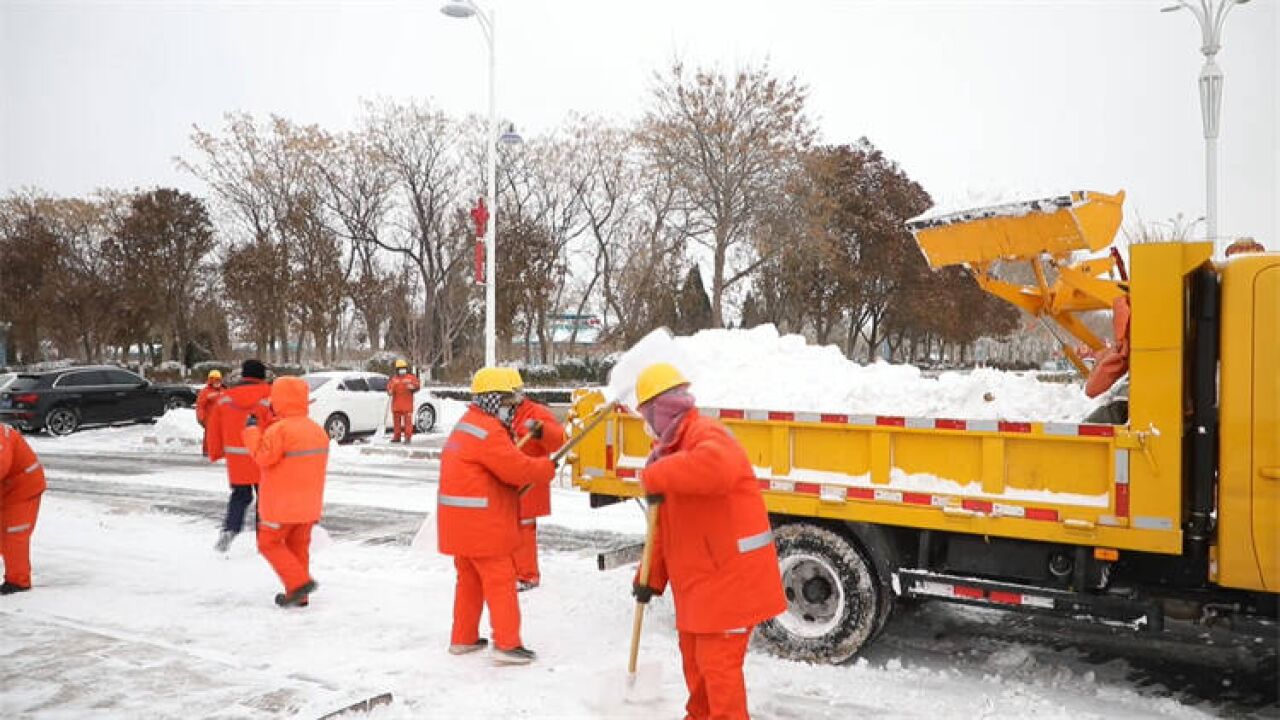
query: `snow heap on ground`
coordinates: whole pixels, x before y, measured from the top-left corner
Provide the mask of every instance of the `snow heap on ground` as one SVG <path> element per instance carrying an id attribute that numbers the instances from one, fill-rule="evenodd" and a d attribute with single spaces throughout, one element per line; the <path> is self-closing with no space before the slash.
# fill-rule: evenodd
<path id="1" fill-rule="evenodd" d="M 1097 404 L 1084 395 L 1081 385 L 1041 382 L 1034 375 L 981 368 L 968 372 L 947 372 L 936 378 L 925 377 L 916 366 L 878 362 L 867 366 L 850 361 L 838 347 L 810 345 L 802 335 L 780 335 L 774 325 L 763 325 L 747 330 L 705 330 L 692 336 L 675 338 L 678 355 L 671 360 L 691 379 L 693 393 L 702 407 L 924 417 L 1080 422 Z"/>
<path id="2" fill-rule="evenodd" d="M 202 444 L 204 428 L 196 421 L 194 408 L 175 408 L 168 411 L 158 419 L 151 434 L 156 438 L 156 443 L 162 445 L 193 445 L 198 446 Z"/>

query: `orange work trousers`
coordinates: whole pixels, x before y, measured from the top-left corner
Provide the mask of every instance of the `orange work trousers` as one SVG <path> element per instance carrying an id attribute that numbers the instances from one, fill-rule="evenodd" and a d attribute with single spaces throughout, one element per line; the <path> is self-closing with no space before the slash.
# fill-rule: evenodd
<path id="1" fill-rule="evenodd" d="M 309 546 L 314 523 L 282 524 L 259 521 L 257 536 L 258 548 L 260 552 L 273 568 L 285 587 L 286 592 L 293 592 L 311 580 L 309 572 Z"/>
<path id="2" fill-rule="evenodd" d="M 540 572 L 538 562 L 537 533 L 536 518 L 526 518 L 520 520 L 520 543 L 513 557 L 517 580 L 538 584 L 540 581 Z"/>
<path id="3" fill-rule="evenodd" d="M 406 441 L 411 440 L 413 432 L 413 423 L 411 419 L 412 412 L 393 412 L 393 442 L 399 441 L 402 435 Z"/>
<path id="4" fill-rule="evenodd" d="M 749 720 L 743 671 L 743 664 L 752 628 L 738 630 L 716 633 L 695 633 L 679 632 L 679 646 L 682 655 L 683 669 L 689 696 L 686 706 L 686 720 Z"/>
<path id="5" fill-rule="evenodd" d="M 494 646 L 502 649 L 510 649 L 522 646 L 520 635 L 521 618 L 517 596 L 515 570 L 511 556 L 476 557 L 455 556 L 454 560 L 457 573 L 451 643 L 467 645 L 476 643 L 479 638 L 479 624 L 483 607 L 488 606 Z"/>
<path id="6" fill-rule="evenodd" d="M 33 498 L 15 503 L 6 503 L 0 513 L 0 532 L 3 536 L 0 540 L 0 552 L 4 561 L 4 581 L 24 587 L 31 587 L 30 539 L 34 529 L 42 495 L 38 495 Z"/>

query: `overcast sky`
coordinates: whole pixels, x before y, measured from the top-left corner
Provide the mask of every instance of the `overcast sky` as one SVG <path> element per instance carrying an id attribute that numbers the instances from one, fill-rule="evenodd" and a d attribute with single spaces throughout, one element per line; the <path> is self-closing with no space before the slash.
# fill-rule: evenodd
<path id="1" fill-rule="evenodd" d="M 572 110 L 626 120 L 640 116 L 655 72 L 674 59 L 728 69 L 768 60 L 779 75 L 795 75 L 810 88 L 810 107 L 826 142 L 848 142 L 867 135 L 940 201 L 1075 189 L 1128 190 L 1128 220 L 1155 221 L 1204 213 L 1204 160 L 1196 81 L 1201 61 L 1198 26 L 1187 12 L 1161 14 L 1159 0 L 845 0 L 684 0 L 498 0 L 481 4 L 497 11 L 498 110 L 528 134 L 553 127 Z M 175 185 L 203 193 L 201 184 L 176 170 L 171 158 L 187 152 L 191 124 L 217 128 L 224 111 L 274 113 L 336 129 L 350 128 L 364 98 L 429 99 L 450 113 L 486 112 L 486 46 L 477 25 L 441 15 L 439 0 L 287 2 L 0 0 L 0 192 L 30 185 L 67 196 L 105 187 Z M 1218 61 L 1226 75 L 1222 123 L 1219 225 L 1222 235 L 1255 235 L 1272 249 L 1280 248 L 1280 54 L 1280 0 L 1254 0 L 1229 16 Z"/>

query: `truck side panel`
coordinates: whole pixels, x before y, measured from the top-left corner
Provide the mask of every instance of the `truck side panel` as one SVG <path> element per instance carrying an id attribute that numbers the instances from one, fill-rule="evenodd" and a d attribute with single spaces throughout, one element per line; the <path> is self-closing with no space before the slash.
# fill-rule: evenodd
<path id="1" fill-rule="evenodd" d="M 1208 243 L 1148 243 L 1130 247 L 1133 272 L 1130 290 L 1132 303 L 1129 426 L 1140 439 L 1141 460 L 1135 459 L 1132 468 L 1132 523 L 1135 528 L 1180 531 L 1187 489 L 1183 468 L 1183 447 L 1186 368 L 1186 319 L 1187 275 L 1209 259 L 1213 246 Z"/>
<path id="2" fill-rule="evenodd" d="M 1254 256 L 1234 259 L 1224 268 L 1223 326 L 1221 372 L 1221 423 L 1217 565 L 1217 582 L 1225 586 L 1280 592 L 1280 476 L 1280 257 Z"/>
<path id="3" fill-rule="evenodd" d="M 1003 423 L 994 421 L 831 415 L 704 408 L 703 413 L 720 418 L 742 443 L 754 465 L 771 513 L 816 517 L 1073 544 L 1170 553 L 1181 552 L 1181 535 L 1176 528 L 1145 529 L 1129 526 L 1130 468 L 1143 462 L 1136 439 L 1122 427 L 1060 423 Z M 575 476 L 578 485 L 594 493 L 624 496 L 641 495 L 639 483 L 649 443 L 638 418 L 618 411 L 579 445 Z"/>

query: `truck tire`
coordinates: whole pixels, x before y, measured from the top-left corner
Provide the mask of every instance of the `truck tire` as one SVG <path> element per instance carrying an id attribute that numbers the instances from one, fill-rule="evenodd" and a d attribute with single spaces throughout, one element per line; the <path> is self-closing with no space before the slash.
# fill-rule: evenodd
<path id="1" fill-rule="evenodd" d="M 759 626 L 759 635 L 773 653 L 785 658 L 809 662 L 835 664 L 849 660 L 876 634 L 887 617 L 884 606 L 890 602 L 864 553 L 848 538 L 827 528 L 808 523 L 786 523 L 775 528 L 774 534 L 788 607 L 782 614 Z"/>

